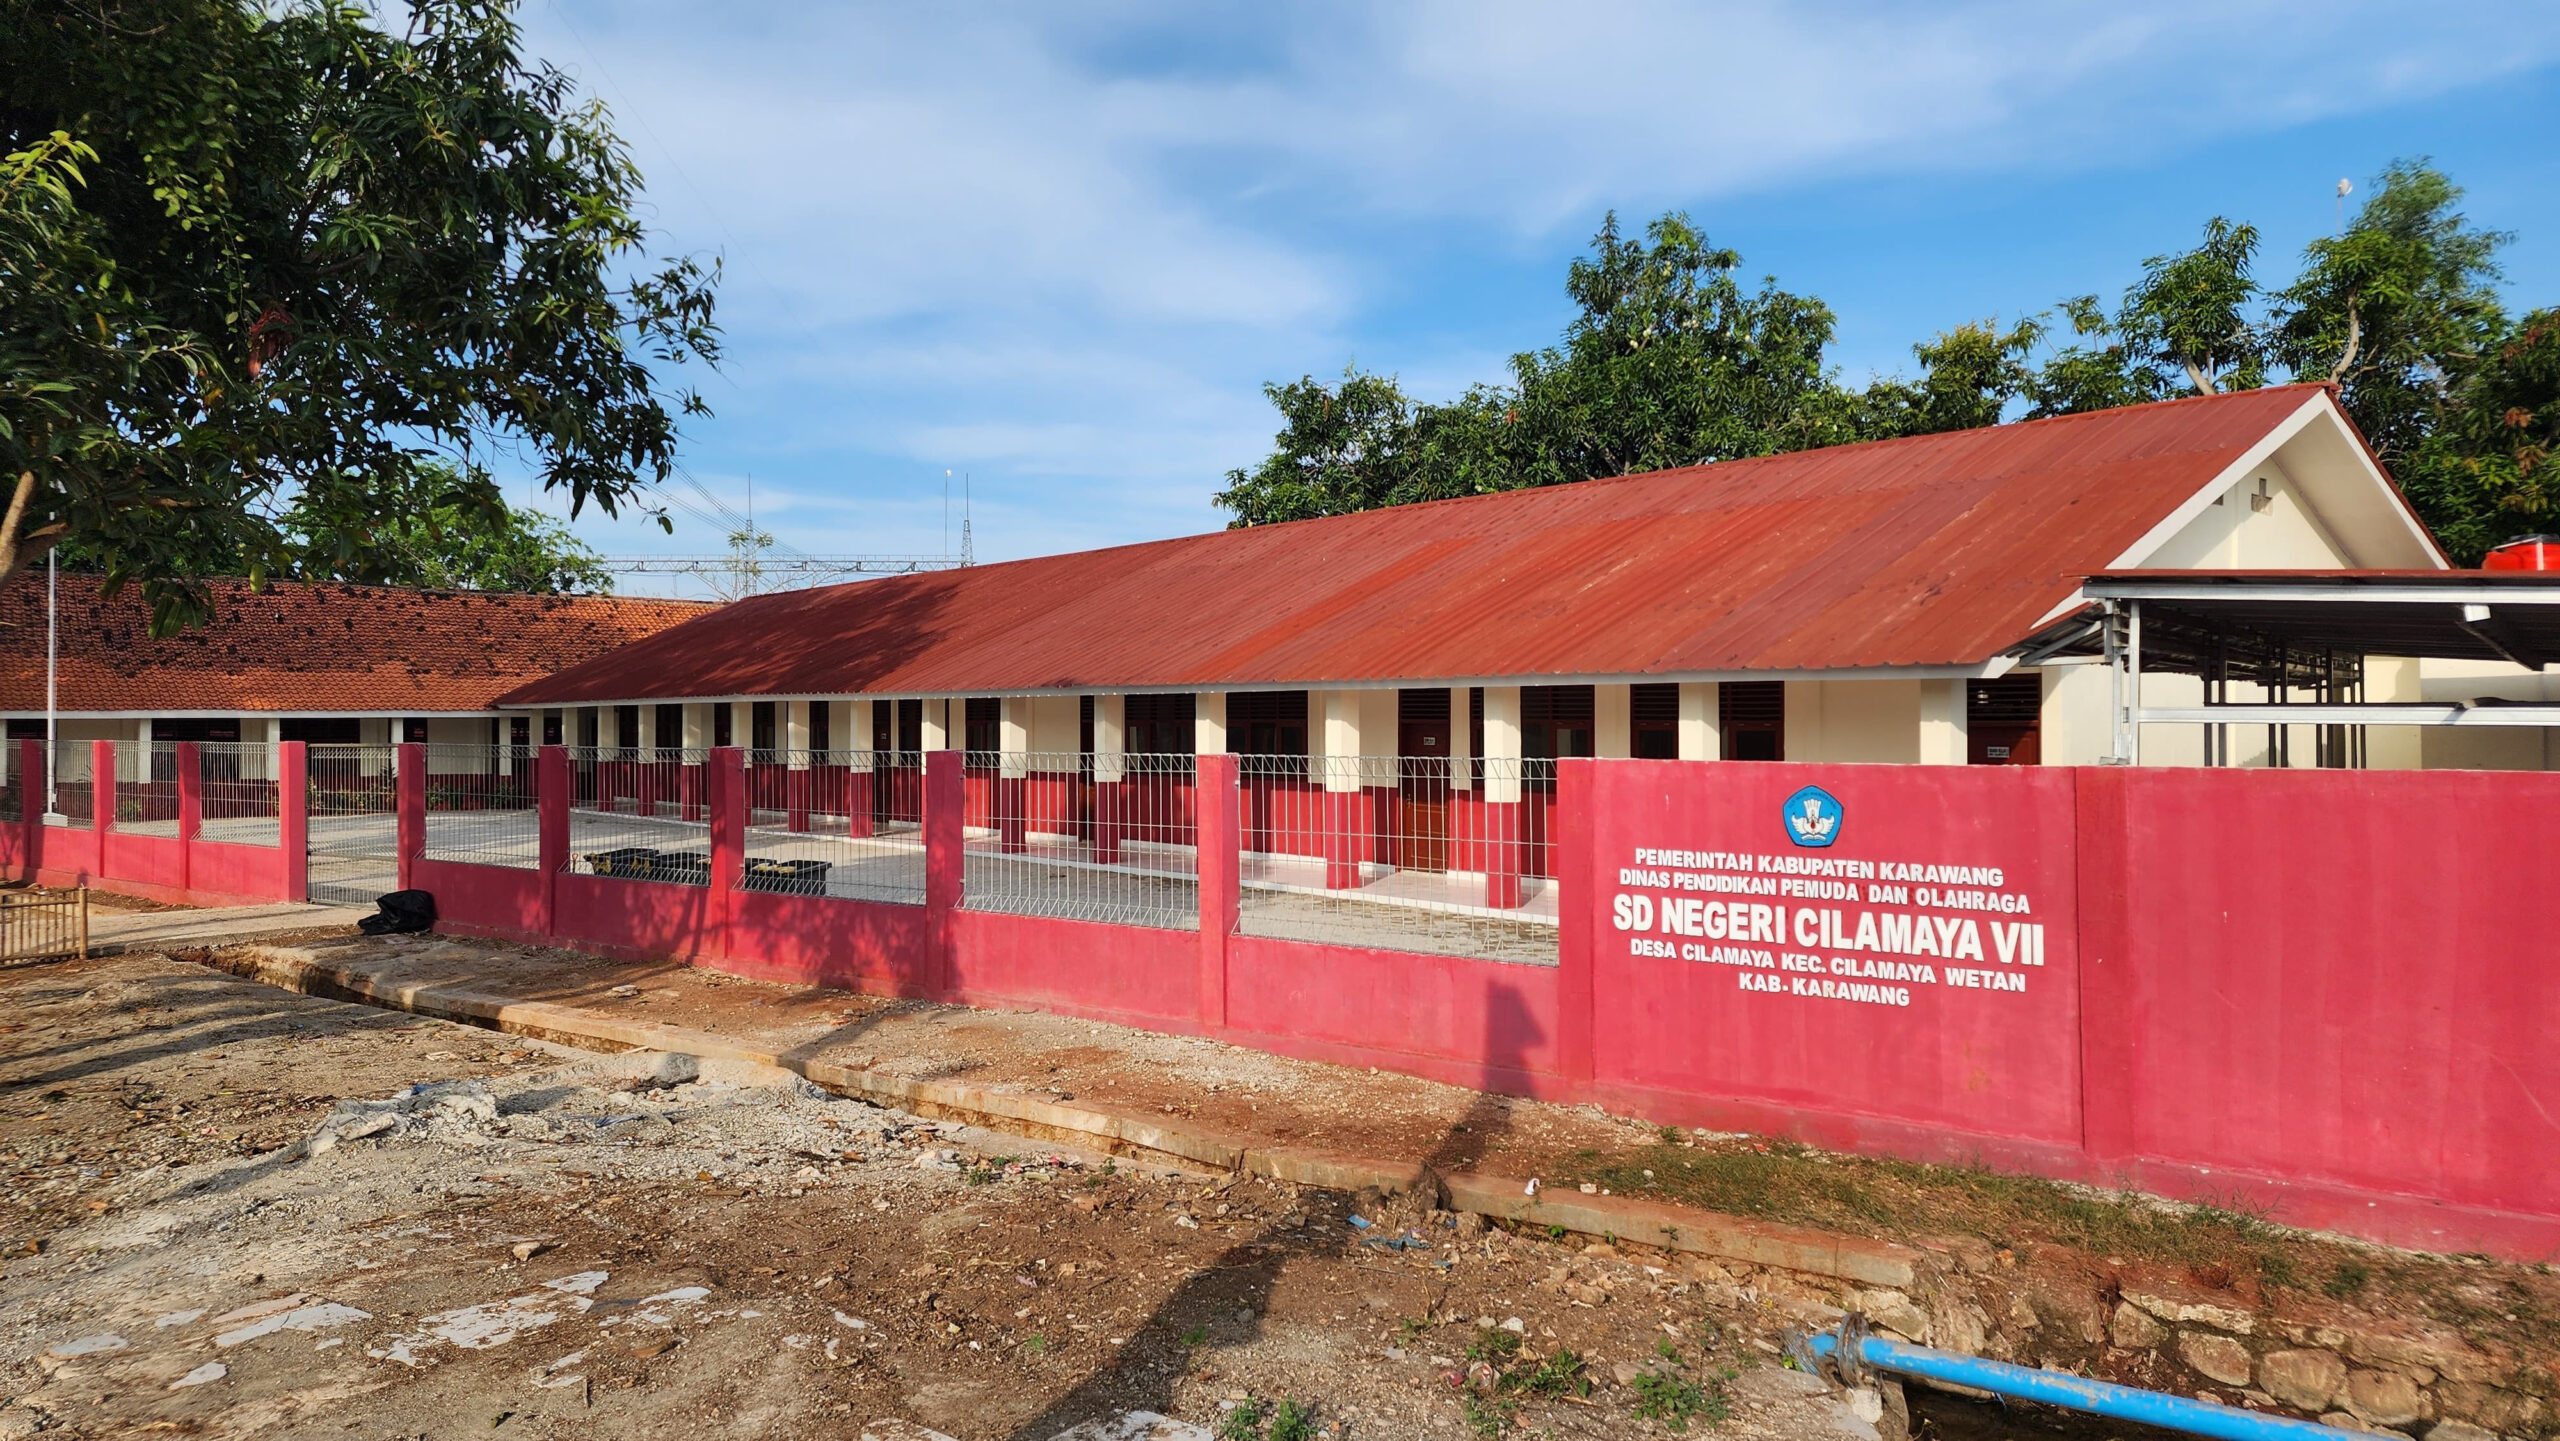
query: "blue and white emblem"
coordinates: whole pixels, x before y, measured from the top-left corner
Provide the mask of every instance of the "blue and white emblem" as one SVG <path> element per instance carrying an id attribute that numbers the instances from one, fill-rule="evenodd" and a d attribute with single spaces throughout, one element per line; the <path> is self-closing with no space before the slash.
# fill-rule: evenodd
<path id="1" fill-rule="evenodd" d="M 1844 814 L 1842 805 L 1832 794 L 1817 786 L 1807 786 L 1792 794 L 1784 803 L 1782 815 L 1789 838 L 1799 847 L 1819 848 L 1833 845 L 1839 834 Z"/>

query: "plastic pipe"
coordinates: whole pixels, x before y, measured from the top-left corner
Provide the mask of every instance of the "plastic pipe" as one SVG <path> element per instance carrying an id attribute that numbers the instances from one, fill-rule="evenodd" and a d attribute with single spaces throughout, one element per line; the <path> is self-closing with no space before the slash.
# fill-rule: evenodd
<path id="1" fill-rule="evenodd" d="M 2104 1416 L 2233 1441 L 2337 1441 L 2341 1434 L 2336 1428 L 2091 1379 L 1898 1342 L 1870 1335 L 1861 1338 L 1860 1357 L 1869 1366 Z M 1833 1355 L 1839 1338 L 1827 1332 L 1805 1338 L 1816 1356 Z"/>

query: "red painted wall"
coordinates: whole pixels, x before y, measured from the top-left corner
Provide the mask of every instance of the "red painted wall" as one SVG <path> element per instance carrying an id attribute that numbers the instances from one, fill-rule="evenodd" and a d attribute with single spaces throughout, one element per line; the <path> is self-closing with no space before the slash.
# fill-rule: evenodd
<path id="1" fill-rule="evenodd" d="M 1591 923 L 1594 1081 L 1597 1085 L 1839 1119 L 1822 1133 L 1854 1139 L 1856 1118 L 1871 1117 L 1963 1135 L 2076 1147 L 2080 1134 L 2073 785 L 2069 770 L 1615 762 L 1592 767 L 1588 808 L 1594 893 L 1574 905 Z M 1794 845 L 1780 816 L 1785 801 L 1810 784 L 1835 796 L 1845 816 L 1828 848 Z M 1997 869 L 1999 886 L 1900 879 L 1905 866 Z M 2000 927 L 2040 926 L 2043 957 L 2002 956 Z M 2022 898 L 2030 910 L 2015 914 L 1960 907 L 1983 893 Z M 1787 874 L 1797 867 L 1830 867 L 1848 875 Z"/>
<path id="2" fill-rule="evenodd" d="M 2560 943 L 2552 939 L 2550 899 L 2560 863 L 2560 775 L 2495 773 L 2112 771 L 2081 771 L 2084 875 L 2094 921 L 2084 945 L 2090 1150 L 2102 1161 L 2146 1163 L 2153 1171 L 2242 1171 L 2292 1182 L 2550 1216 L 2560 1211 Z"/>

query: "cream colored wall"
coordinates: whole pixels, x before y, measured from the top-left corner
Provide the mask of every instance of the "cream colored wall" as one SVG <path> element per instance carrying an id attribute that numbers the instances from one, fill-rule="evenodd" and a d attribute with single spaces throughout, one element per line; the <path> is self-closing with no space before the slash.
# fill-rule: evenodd
<path id="1" fill-rule="evenodd" d="M 2503 727 L 2474 729 L 2430 727 L 2419 734 L 2426 769 L 2541 770 L 2560 769 L 2560 736 L 2545 728 Z M 2431 702 L 2467 701 L 2488 698 L 2560 705 L 2560 674 L 2541 674 L 2501 662 L 2474 662 L 2432 659 L 2421 662 L 2420 697 Z"/>
<path id="2" fill-rule="evenodd" d="M 1029 700 L 1028 746 L 1039 758 L 1033 768 L 1045 771 L 1074 771 L 1078 766 L 1077 754 L 1081 747 L 1081 722 L 1080 699 L 1075 696 L 1040 696 Z"/>
<path id="3" fill-rule="evenodd" d="M 2280 466 L 2272 461 L 2255 470 L 2139 563 L 2147 569 L 2332 569 L 2357 564 L 2322 524 Z M 2252 502 L 2264 484 L 2267 509 L 2259 510 Z"/>
<path id="4" fill-rule="evenodd" d="M 1784 754 L 1789 761 L 1914 764 L 1920 760 L 1921 684 L 1918 680 L 1787 681 L 1786 685 Z"/>
<path id="5" fill-rule="evenodd" d="M 492 758 L 487 751 L 491 739 L 490 724 L 487 718 L 467 717 L 430 718 L 427 723 L 427 743 L 433 747 L 466 747 L 470 749 L 438 750 L 429 756 L 430 774 L 478 774 L 490 771 Z"/>

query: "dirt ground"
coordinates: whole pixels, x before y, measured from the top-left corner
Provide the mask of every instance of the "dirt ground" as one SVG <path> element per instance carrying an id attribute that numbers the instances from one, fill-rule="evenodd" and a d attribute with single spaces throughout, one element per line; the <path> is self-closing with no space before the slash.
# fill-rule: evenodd
<path id="1" fill-rule="evenodd" d="M 140 955 L 0 973 L 0 1157 L 13 1183 L 0 1212 L 0 1436 L 717 1436 L 925 1438 L 1227 1438 L 1722 1435 L 1868 1441 L 1884 1397 L 1847 1397 L 1776 1363 L 1778 1332 L 1807 1311 L 1779 1278 L 1641 1251 L 1513 1234 L 1403 1202 L 1121 1164 L 829 1097 L 780 1072 L 652 1056 L 597 1057 L 379 1010 L 293 996 L 190 964 Z M 1239 1073 L 1241 1096 L 1278 1078 Z"/>

